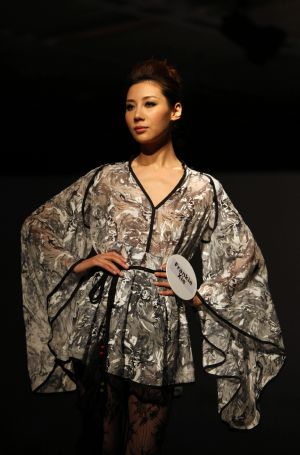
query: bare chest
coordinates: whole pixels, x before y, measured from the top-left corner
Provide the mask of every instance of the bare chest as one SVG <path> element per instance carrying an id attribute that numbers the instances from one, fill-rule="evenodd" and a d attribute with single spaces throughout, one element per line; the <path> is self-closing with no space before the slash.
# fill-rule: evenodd
<path id="1" fill-rule="evenodd" d="M 155 208 L 157 206 L 174 192 L 179 184 L 184 174 L 184 169 L 182 168 L 177 170 L 167 171 L 162 171 L 155 173 L 148 170 L 134 169 L 134 173 L 136 178 L 142 189 L 146 195 L 151 201 Z"/>

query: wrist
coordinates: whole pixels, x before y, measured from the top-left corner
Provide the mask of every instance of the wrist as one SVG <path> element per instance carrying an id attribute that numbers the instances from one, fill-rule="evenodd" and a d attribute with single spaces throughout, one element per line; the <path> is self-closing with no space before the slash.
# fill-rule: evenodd
<path id="1" fill-rule="evenodd" d="M 196 309 L 201 306 L 202 302 L 202 301 L 199 295 L 196 293 L 195 297 L 194 295 L 192 302 L 193 300 L 193 305 L 195 308 Z"/>
<path id="2" fill-rule="evenodd" d="M 83 275 L 86 271 L 87 267 L 86 266 L 86 260 L 82 260 L 74 267 L 73 272 L 77 275 Z"/>

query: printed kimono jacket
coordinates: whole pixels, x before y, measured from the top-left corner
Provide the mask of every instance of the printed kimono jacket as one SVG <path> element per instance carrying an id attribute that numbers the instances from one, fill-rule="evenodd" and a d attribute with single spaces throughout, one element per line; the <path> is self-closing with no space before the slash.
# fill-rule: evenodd
<path id="1" fill-rule="evenodd" d="M 264 386 L 277 375 L 285 360 L 285 352 L 279 323 L 269 290 L 266 266 L 262 254 L 251 233 L 218 180 L 211 176 L 192 169 L 182 162 L 184 173 L 174 188 L 158 205 L 154 205 L 133 170 L 129 160 L 102 165 L 86 174 L 33 212 L 24 222 L 21 233 L 23 302 L 28 358 L 28 368 L 33 391 L 44 392 L 70 391 L 75 389 L 72 358 L 88 361 L 93 348 L 103 333 L 111 332 L 108 339 L 110 351 L 107 361 L 108 371 L 140 383 L 151 385 L 176 384 L 194 381 L 193 362 L 184 302 L 176 296 L 162 296 L 151 280 L 171 254 L 181 254 L 189 261 L 197 248 L 201 251 L 203 280 L 197 291 L 203 302 L 198 312 L 200 320 L 203 368 L 216 377 L 218 393 L 218 410 L 222 419 L 234 428 L 249 429 L 257 425 L 260 417 L 257 401 Z M 122 253 L 130 267 L 123 271 L 124 277 L 115 276 L 99 267 L 82 276 L 72 271 L 75 265 L 90 256 L 112 250 Z"/>

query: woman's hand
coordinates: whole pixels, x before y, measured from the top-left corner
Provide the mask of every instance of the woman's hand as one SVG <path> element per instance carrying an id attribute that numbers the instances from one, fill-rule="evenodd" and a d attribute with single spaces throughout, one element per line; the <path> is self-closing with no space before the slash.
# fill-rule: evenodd
<path id="1" fill-rule="evenodd" d="M 159 294 L 164 295 L 175 295 L 174 291 L 172 290 L 170 285 L 168 281 L 167 280 L 163 281 L 153 281 L 153 284 L 160 287 L 166 287 L 170 289 L 159 291 Z M 202 303 L 200 299 L 196 294 L 192 300 L 192 306 L 197 308 Z M 156 272 L 153 274 L 158 277 L 167 278 L 167 276 L 166 272 Z M 161 268 L 166 270 L 166 264 L 163 264 Z"/>
<path id="2" fill-rule="evenodd" d="M 170 285 L 168 281 L 167 280 L 165 281 L 152 281 L 154 285 L 161 287 L 166 287 L 170 289 L 159 291 L 159 294 L 164 295 L 175 295 L 174 291 L 172 290 Z M 155 276 L 165 278 L 167 278 L 167 276 L 166 272 L 154 272 Z M 166 268 L 166 264 L 164 264 L 160 267 L 165 270 Z"/>
<path id="3" fill-rule="evenodd" d="M 97 266 L 102 268 L 115 275 L 118 274 L 123 277 L 122 271 L 115 265 L 115 263 L 126 269 L 129 267 L 124 257 L 120 254 L 115 251 L 109 251 L 109 252 L 97 254 L 90 258 L 84 260 L 75 266 L 73 270 L 76 274 L 83 274 L 91 268 Z"/>

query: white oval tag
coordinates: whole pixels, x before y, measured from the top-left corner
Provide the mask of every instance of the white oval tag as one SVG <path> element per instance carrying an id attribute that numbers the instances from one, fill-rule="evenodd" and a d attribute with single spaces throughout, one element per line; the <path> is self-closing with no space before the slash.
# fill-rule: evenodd
<path id="1" fill-rule="evenodd" d="M 177 296 L 184 300 L 191 300 L 195 296 L 197 289 L 197 281 L 195 273 L 190 263 L 181 255 L 176 254 L 170 256 L 167 261 L 166 265 L 166 269 L 167 279 L 172 289 Z"/>

